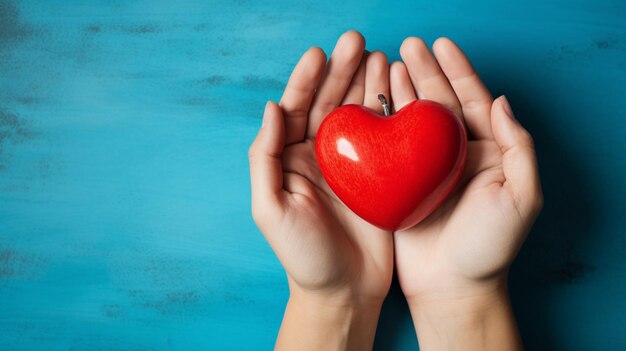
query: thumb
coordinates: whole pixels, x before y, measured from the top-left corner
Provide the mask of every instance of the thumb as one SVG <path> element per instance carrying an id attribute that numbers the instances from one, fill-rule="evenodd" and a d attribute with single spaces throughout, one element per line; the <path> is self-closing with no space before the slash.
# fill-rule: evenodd
<path id="1" fill-rule="evenodd" d="M 516 205 L 522 214 L 536 215 L 542 206 L 543 200 L 533 139 L 529 132 L 523 128 L 515 118 L 509 103 L 505 96 L 501 96 L 492 103 L 491 116 L 491 123 L 494 137 L 502 152 L 502 166 L 505 179 L 504 186 L 508 188 L 513 195 Z"/>
<path id="2" fill-rule="evenodd" d="M 270 217 L 274 217 L 281 208 L 282 197 L 283 179 L 281 156 L 284 147 L 285 131 L 284 121 L 281 108 L 275 102 L 269 101 L 266 105 L 261 128 L 249 149 L 250 172 L 252 196 L 252 208 L 253 216 L 258 226 L 265 222 L 272 222 Z"/>

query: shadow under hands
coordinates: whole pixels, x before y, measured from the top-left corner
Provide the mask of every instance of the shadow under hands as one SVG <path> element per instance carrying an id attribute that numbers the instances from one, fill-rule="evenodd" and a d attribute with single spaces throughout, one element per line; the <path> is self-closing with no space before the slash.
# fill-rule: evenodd
<path id="1" fill-rule="evenodd" d="M 555 336 L 555 323 L 559 322 L 559 317 L 554 315 L 554 302 L 558 300 L 557 290 L 562 290 L 564 285 L 578 284 L 595 271 L 597 266 L 588 261 L 594 241 L 600 239 L 595 235 L 589 235 L 600 219 L 602 202 L 595 199 L 588 182 L 593 176 L 585 173 L 593 172 L 592 168 L 587 168 L 566 148 L 566 135 L 559 135 L 554 125 L 555 118 L 532 103 L 537 100 L 522 87 L 512 88 L 508 87 L 506 93 L 522 123 L 534 137 L 538 158 L 545 205 L 518 257 L 511 268 L 509 284 L 512 302 L 526 349 L 558 351 L 567 349 Z"/>
<path id="2" fill-rule="evenodd" d="M 400 350 L 401 341 L 406 339 L 406 335 L 410 334 L 416 346 L 415 332 L 406 300 L 400 288 L 397 276 L 394 271 L 394 275 L 390 291 L 384 302 L 379 320 L 378 327 L 376 333 L 373 350 L 383 350 L 387 351 L 394 350 Z"/>

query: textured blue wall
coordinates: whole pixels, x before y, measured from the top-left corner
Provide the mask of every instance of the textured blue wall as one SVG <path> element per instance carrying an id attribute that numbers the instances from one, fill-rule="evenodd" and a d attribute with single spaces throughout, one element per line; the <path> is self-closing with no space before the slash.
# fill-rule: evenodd
<path id="1" fill-rule="evenodd" d="M 347 29 L 360 29 L 368 40 L 367 49 L 381 49 L 397 60 L 400 41 L 408 35 L 420 35 L 430 42 L 438 36 L 450 36 L 464 47 L 494 94 L 506 93 L 522 121 L 536 137 L 546 201 L 545 209 L 513 268 L 511 283 L 513 301 L 528 350 L 626 350 L 626 248 L 625 183 L 626 5 L 624 1 L 443 1 L 276 1 L 264 4 L 256 1 L 0 1 L 0 349 L 82 350 L 207 349 L 255 350 L 272 348 L 288 294 L 282 268 L 250 218 L 247 148 L 258 128 L 265 100 L 278 99 L 292 67 L 308 46 L 319 45 L 329 52 L 338 36 Z M 417 347 L 408 311 L 395 284 L 380 321 L 376 349 L 407 350 Z"/>

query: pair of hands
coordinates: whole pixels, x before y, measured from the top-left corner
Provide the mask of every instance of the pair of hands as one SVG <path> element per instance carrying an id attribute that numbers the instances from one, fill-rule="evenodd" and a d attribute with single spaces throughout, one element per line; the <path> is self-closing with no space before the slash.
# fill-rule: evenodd
<path id="1" fill-rule="evenodd" d="M 286 270 L 291 294 L 276 348 L 318 349 L 339 348 L 365 349 L 371 347 L 381 305 L 389 290 L 395 265 L 401 288 L 409 304 L 421 347 L 426 349 L 463 342 L 465 350 L 473 342 L 461 335 L 462 329 L 490 318 L 502 326 L 499 332 L 515 344 L 519 342 L 506 291 L 507 271 L 543 203 L 532 138 L 515 119 L 505 96 L 494 100 L 461 50 L 449 39 L 441 38 L 433 44 L 434 56 L 420 38 L 407 38 L 399 49 L 403 60 L 390 65 L 382 52 L 365 52 L 365 39 L 357 32 L 350 31 L 340 36 L 329 62 L 321 48 L 313 47 L 303 55 L 291 75 L 279 104 L 268 102 L 263 117 L 263 125 L 249 151 L 251 173 L 253 218 Z M 360 104 L 382 113 L 378 93 L 390 97 L 395 111 L 417 98 L 436 101 L 446 106 L 464 121 L 470 136 L 465 174 L 456 190 L 439 209 L 413 228 L 393 233 L 384 231 L 359 218 L 337 198 L 322 177 L 315 158 L 314 139 L 322 119 L 335 108 L 344 104 Z"/>

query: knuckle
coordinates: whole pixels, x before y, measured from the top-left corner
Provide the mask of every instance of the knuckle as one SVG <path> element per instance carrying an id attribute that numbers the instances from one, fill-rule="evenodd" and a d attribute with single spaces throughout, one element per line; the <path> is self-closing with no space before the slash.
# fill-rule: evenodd
<path id="1" fill-rule="evenodd" d="M 248 158 L 251 160 L 258 156 L 258 152 L 256 142 L 253 142 L 249 148 L 248 151 Z"/>
<path id="2" fill-rule="evenodd" d="M 520 131 L 519 138 L 520 143 L 524 145 L 533 149 L 535 148 L 535 145 L 534 140 L 532 136 L 527 130 L 523 129 L 524 130 Z"/>
<path id="3" fill-rule="evenodd" d="M 252 207 L 252 216 L 253 220 L 257 226 L 261 229 L 266 228 L 269 224 L 273 222 L 276 216 L 276 212 L 273 211 L 273 207 L 266 203 L 261 203 L 263 204 L 253 202 Z"/>
<path id="4" fill-rule="evenodd" d="M 544 199 L 543 195 L 541 191 L 537 191 L 531 202 L 531 210 L 534 214 L 538 214 L 543 209 L 544 203 Z"/>
<path id="5" fill-rule="evenodd" d="M 539 211 L 543 208 L 544 204 L 544 197 L 542 193 L 540 192 L 539 192 L 537 197 L 536 198 L 536 209 Z"/>
<path id="6" fill-rule="evenodd" d="M 255 205 L 255 203 L 253 203 L 251 208 L 252 212 L 252 217 L 255 223 L 259 226 L 261 226 L 261 224 L 265 222 L 265 218 L 267 217 L 266 211 L 262 210 L 263 206 Z"/>

